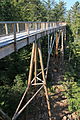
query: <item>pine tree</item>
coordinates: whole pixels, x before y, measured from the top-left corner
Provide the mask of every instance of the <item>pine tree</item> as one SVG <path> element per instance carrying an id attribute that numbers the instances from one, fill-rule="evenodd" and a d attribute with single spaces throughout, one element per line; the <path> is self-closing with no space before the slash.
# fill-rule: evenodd
<path id="1" fill-rule="evenodd" d="M 47 21 L 53 21 L 53 16 L 52 11 L 54 7 L 55 3 L 55 0 L 46 0 L 48 1 L 44 1 L 46 9 L 47 15 L 46 17 Z"/>
<path id="2" fill-rule="evenodd" d="M 68 23 L 71 24 L 71 28 L 73 32 L 73 34 L 76 38 L 77 35 L 80 35 L 80 3 L 79 2 L 75 2 L 75 4 L 70 8 L 72 9 L 68 11 L 67 20 Z"/>
<path id="3" fill-rule="evenodd" d="M 67 4 L 63 1 L 59 1 L 59 3 L 56 3 L 54 8 L 53 11 L 54 20 L 57 21 L 65 21 L 66 8 L 65 5 Z"/>

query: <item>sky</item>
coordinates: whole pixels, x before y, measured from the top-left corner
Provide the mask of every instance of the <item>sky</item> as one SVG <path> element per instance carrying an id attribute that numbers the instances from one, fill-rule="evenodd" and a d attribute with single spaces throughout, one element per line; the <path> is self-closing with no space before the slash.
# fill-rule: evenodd
<path id="1" fill-rule="evenodd" d="M 71 7 L 72 6 L 73 6 L 76 1 L 79 1 L 80 3 L 80 0 L 64 0 L 62 1 L 66 2 L 66 6 L 68 11 Z M 60 1 L 58 0 L 54 0 L 58 2 Z"/>

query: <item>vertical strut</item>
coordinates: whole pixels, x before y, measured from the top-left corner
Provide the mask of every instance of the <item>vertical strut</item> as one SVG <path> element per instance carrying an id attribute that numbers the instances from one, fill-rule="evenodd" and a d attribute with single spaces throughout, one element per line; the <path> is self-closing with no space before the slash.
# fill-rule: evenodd
<path id="1" fill-rule="evenodd" d="M 47 59 L 47 70 L 46 70 L 46 79 L 47 79 L 48 69 L 49 67 L 50 56 L 52 52 L 53 46 L 54 45 L 54 41 L 55 41 L 55 35 L 53 40 L 53 35 L 51 36 L 51 38 L 49 38 L 49 36 L 48 36 L 48 41 L 50 41 L 50 45 L 49 42 L 48 42 L 48 59 Z M 54 33 L 55 34 L 55 33 Z M 50 40 L 49 40 L 50 39 Z"/>
<path id="2" fill-rule="evenodd" d="M 33 57 L 35 57 L 34 61 L 35 67 L 35 79 L 34 83 L 36 86 L 37 76 L 37 43 L 35 41 L 35 56 Z"/>
<path id="3" fill-rule="evenodd" d="M 62 63 L 64 59 L 64 48 L 63 35 L 63 30 L 61 33 L 61 53 L 62 57 L 61 55 L 62 59 Z"/>
<path id="4" fill-rule="evenodd" d="M 45 76 L 47 80 L 48 69 L 50 57 L 50 47 L 51 43 L 49 44 L 50 39 L 50 35 L 48 33 L 48 56 L 47 65 L 46 76 Z"/>
<path id="5" fill-rule="evenodd" d="M 33 43 L 32 53 L 31 58 L 30 68 L 28 81 L 28 87 L 29 87 L 31 82 L 32 74 L 33 67 L 34 59 L 35 47 L 35 43 Z"/>
<path id="6" fill-rule="evenodd" d="M 50 35 L 48 33 L 48 53 L 49 51 L 49 41 Z"/>
<path id="7" fill-rule="evenodd" d="M 30 69 L 29 73 L 28 86 L 26 89 L 26 90 L 23 95 L 21 100 L 13 117 L 12 120 L 16 120 L 17 118 L 23 111 L 27 106 L 33 99 L 35 96 L 36 98 L 36 96 L 41 89 L 44 88 L 46 98 L 48 109 L 49 120 L 51 120 L 51 118 L 50 105 L 49 100 L 48 93 L 46 85 L 46 81 L 44 71 L 43 63 L 41 49 L 40 43 L 37 45 L 36 41 L 35 43 L 33 43 L 32 53 L 31 58 Z M 32 75 L 33 69 L 33 63 L 35 68 L 34 71 L 35 72 L 34 79 L 34 83 L 35 81 L 34 85 L 37 85 L 35 86 L 40 85 L 41 86 L 33 96 L 27 101 L 23 107 L 21 107 L 23 100 L 26 96 L 26 92 L 27 93 L 29 88 L 31 87 L 29 86 L 34 84 L 31 84 Z M 43 82 L 39 83 L 36 83 L 37 77 L 37 49 L 38 51 L 40 60 L 41 72 L 42 70 L 41 74 L 42 72 L 42 77 L 43 81 L 42 79 Z"/>
<path id="8" fill-rule="evenodd" d="M 42 56 L 40 42 L 38 48 L 39 53 L 40 61 L 42 73 L 43 80 L 44 82 L 44 89 L 46 98 L 48 110 L 49 120 L 51 120 L 51 116 L 50 105 L 49 101 L 48 92 L 46 86 L 46 81 L 44 73 L 44 69 L 43 64 Z"/>
<path id="9" fill-rule="evenodd" d="M 13 120 L 15 116 L 18 112 L 20 108 L 25 97 L 27 92 L 29 89 L 31 81 L 32 72 L 33 64 L 34 52 L 35 44 L 33 43 L 32 53 L 31 58 L 30 69 L 28 82 L 28 86 L 25 91 L 19 104 L 13 117 Z"/>
<path id="10" fill-rule="evenodd" d="M 56 50 L 55 54 L 56 58 L 56 61 L 58 61 L 58 47 L 60 34 L 60 32 L 58 33 L 57 31 L 56 34 Z"/>

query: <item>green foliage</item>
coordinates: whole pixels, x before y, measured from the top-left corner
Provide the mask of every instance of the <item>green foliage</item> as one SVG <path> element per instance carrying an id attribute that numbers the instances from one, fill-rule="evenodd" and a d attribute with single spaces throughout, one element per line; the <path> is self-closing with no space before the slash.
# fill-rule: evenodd
<path id="1" fill-rule="evenodd" d="M 46 15 L 46 9 L 43 3 L 39 0 L 21 0 L 17 2 L 15 2 L 15 6 L 17 9 L 17 14 L 19 12 L 20 17 L 21 15 L 22 20 L 27 21 L 46 21 L 46 17 L 47 13 Z"/>
<path id="2" fill-rule="evenodd" d="M 14 4 L 12 4 L 11 0 L 1 0 L 0 3 L 0 21 L 13 21 L 18 20 L 20 16 L 18 15 L 16 11 L 17 11 L 16 5 L 15 7 Z"/>
<path id="3" fill-rule="evenodd" d="M 80 111 L 80 82 L 78 82 L 78 83 L 74 81 L 74 77 L 71 75 L 69 74 L 71 73 L 65 73 L 64 79 L 65 77 L 66 81 L 64 83 L 65 91 L 66 89 L 65 94 L 68 100 L 68 105 L 69 103 L 68 107 L 70 112 L 73 112 Z"/>
<path id="4" fill-rule="evenodd" d="M 0 61 L 0 107 L 11 116 L 12 116 L 18 104 L 24 90 L 26 88 L 28 76 L 30 62 L 31 50 L 31 46 L 28 46 L 13 54 L 1 60 Z M 69 110 L 72 112 L 76 111 L 80 111 L 80 44 L 79 40 L 75 40 L 74 42 L 74 37 L 75 35 L 76 39 L 80 36 L 80 3 L 78 2 L 76 2 L 73 6 L 69 12 L 68 10 L 67 19 L 67 24 L 68 22 L 67 31 L 67 39 L 68 45 L 65 51 L 66 55 L 65 56 L 65 71 L 64 80 L 65 80 L 63 83 L 66 91 L 63 93 L 67 96 L 69 105 Z M 59 3 L 57 3 L 53 0 L 48 0 L 44 2 L 40 0 L 1 0 L 0 3 L 0 21 L 46 21 L 65 21 L 66 7 L 66 3 L 63 1 L 59 1 Z M 46 65 L 47 57 L 46 59 L 47 53 L 47 43 L 46 41 L 47 37 L 44 37 L 43 40 L 39 40 L 41 41 L 43 58 L 44 62 L 44 66 L 46 67 Z M 50 92 L 55 92 L 54 88 L 50 88 Z"/>
<path id="5" fill-rule="evenodd" d="M 15 110 L 16 109 L 21 97 L 21 96 L 25 89 L 27 85 L 28 74 L 30 61 L 31 53 L 31 46 L 28 46 L 24 48 L 19 51 L 17 52 L 19 53 L 13 53 L 12 55 L 8 56 L 5 58 L 1 60 L 0 61 L 0 92 L 1 90 L 0 95 L 0 106 L 6 114 L 7 112 L 9 116 L 12 116 Z"/>
<path id="6" fill-rule="evenodd" d="M 56 3 L 53 10 L 54 17 L 54 21 L 65 21 L 66 9 L 65 5 L 67 4 L 63 1 L 59 1 L 59 3 Z"/>
<path id="7" fill-rule="evenodd" d="M 0 20 L 3 21 L 22 21 L 20 20 L 25 21 L 64 21 L 65 15 L 64 15 L 66 11 L 65 4 L 63 1 L 61 1 L 58 3 L 57 3 L 53 0 L 54 1 L 49 0 L 44 2 L 40 0 L 17 0 L 19 1 L 13 0 L 1 0 L 0 3 Z"/>
<path id="8" fill-rule="evenodd" d="M 71 42 L 69 43 L 68 41 L 69 46 L 69 50 L 67 55 L 69 55 L 69 56 L 66 62 L 64 63 L 66 64 L 65 67 L 65 71 L 64 80 L 63 84 L 65 88 L 65 92 L 64 93 L 68 99 L 68 103 L 69 105 L 68 107 L 71 112 L 76 112 L 80 111 L 80 41 L 76 41 L 78 42 Z M 66 50 L 67 52 L 67 49 Z"/>
<path id="9" fill-rule="evenodd" d="M 44 2 L 46 9 L 46 17 L 47 21 L 54 21 L 54 18 L 53 20 L 54 16 L 52 13 L 53 7 L 54 9 L 55 1 L 53 0 L 47 0 L 46 2 L 45 0 L 45 4 Z"/>
<path id="10" fill-rule="evenodd" d="M 76 1 L 78 2 L 75 2 L 75 3 L 72 7 L 68 12 L 67 17 L 67 22 L 70 26 L 73 33 L 74 37 L 80 36 L 80 2 Z"/>
<path id="11" fill-rule="evenodd" d="M 74 112 L 80 112 L 80 34 L 79 32 L 80 26 L 79 22 L 80 24 L 80 4 L 79 2 L 75 2 L 75 3 L 72 7 L 68 12 L 67 17 L 67 24 L 68 22 L 67 29 L 67 42 L 66 46 L 67 46 L 65 50 L 65 69 L 64 80 L 63 84 L 65 88 L 65 92 L 64 93 L 66 96 L 68 100 L 68 102 L 69 106 L 68 104 L 69 111 Z"/>
<path id="12" fill-rule="evenodd" d="M 2 108 L 6 114 L 7 112 L 9 116 L 12 116 L 20 100 L 21 94 L 22 96 L 22 91 L 19 91 L 11 87 L 6 85 L 7 86 L 0 86 L 0 92 L 1 90 L 0 95 L 0 108 Z M 21 86 L 20 85 L 20 87 L 21 87 Z"/>
<path id="13" fill-rule="evenodd" d="M 31 52 L 32 47 L 31 46 L 33 45 L 30 45 L 26 47 L 22 49 L 21 49 L 16 53 L 11 54 L 11 55 L 6 57 L 6 58 L 0 60 L 0 92 L 1 90 L 0 95 L 0 106 L 2 110 L 10 116 L 12 117 L 13 114 L 16 109 L 22 95 L 26 88 L 27 84 L 28 77 L 30 64 Z M 46 41 L 44 42 L 42 41 L 46 38 L 44 36 L 44 38 L 40 40 L 42 47 L 43 45 L 42 50 L 42 54 L 45 54 L 46 56 L 43 57 L 44 61 L 42 62 L 46 63 L 44 65 L 46 66 L 47 48 L 46 50 L 47 46 L 47 42 Z M 44 48 L 44 44 L 45 42 L 45 46 Z"/>
<path id="14" fill-rule="evenodd" d="M 46 17 L 47 21 L 65 21 L 66 7 L 65 8 L 66 3 L 63 1 L 59 1 L 59 3 L 55 2 L 55 0 L 47 0 L 47 2 L 45 2 L 45 6 L 46 6 L 47 13 Z"/>

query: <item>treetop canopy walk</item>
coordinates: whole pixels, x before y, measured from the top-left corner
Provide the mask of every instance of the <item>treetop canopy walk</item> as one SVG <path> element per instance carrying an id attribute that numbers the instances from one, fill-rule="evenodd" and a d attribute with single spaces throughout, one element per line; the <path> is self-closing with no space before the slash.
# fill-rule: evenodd
<path id="1" fill-rule="evenodd" d="M 8 55 L 14 52 L 17 52 L 19 49 L 24 47 L 25 46 L 31 44 L 29 43 L 33 43 L 32 50 L 29 75 L 27 87 L 16 110 L 12 118 L 12 120 L 16 120 L 24 110 L 27 106 L 42 89 L 43 88 L 45 93 L 48 110 L 48 112 L 49 120 L 52 120 L 50 108 L 50 105 L 49 100 L 48 93 L 46 85 L 46 81 L 47 77 L 49 64 L 50 58 L 50 56 L 52 52 L 53 47 L 55 44 L 55 55 L 57 59 L 58 53 L 58 47 L 59 47 L 61 52 L 62 58 L 63 61 L 64 53 L 64 40 L 66 40 L 66 23 L 64 22 L 0 22 L 0 59 L 3 58 Z M 48 35 L 48 40 L 45 41 L 48 43 L 48 53 L 47 64 L 45 70 L 44 67 L 42 58 L 41 47 L 40 41 L 39 39 L 44 36 Z M 31 87 L 32 86 L 38 87 L 36 91 L 30 99 L 23 105 L 24 98 L 26 97 L 27 93 Z M 38 67 L 42 67 L 39 69 L 42 71 L 38 73 Z M 39 61 L 40 65 L 38 66 L 38 63 Z M 34 76 L 33 78 L 33 74 L 34 72 Z M 8 119 L 8 118 L 9 117 L 5 118 Z"/>

